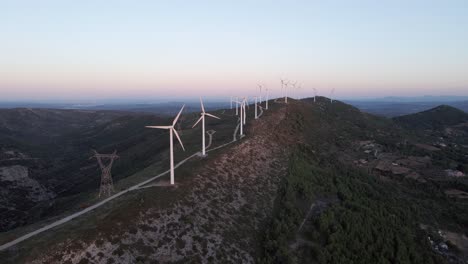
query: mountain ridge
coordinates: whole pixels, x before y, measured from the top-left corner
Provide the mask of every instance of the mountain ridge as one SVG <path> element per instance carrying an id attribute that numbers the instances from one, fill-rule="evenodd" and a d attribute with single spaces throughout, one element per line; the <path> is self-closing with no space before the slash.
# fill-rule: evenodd
<path id="1" fill-rule="evenodd" d="M 338 101 L 331 102 L 328 98 L 318 97 L 315 103 L 311 98 L 300 101 L 291 99 L 287 105 L 278 100 L 257 120 L 253 119 L 251 109 L 246 130 L 247 136 L 226 148 L 211 152 L 207 158 L 191 160 L 176 170 L 176 187 L 170 189 L 163 178 L 145 188 L 117 199 L 99 210 L 17 246 L 21 249 L 31 248 L 40 240 L 44 243 L 29 256 L 2 255 L 8 260 L 36 263 L 79 261 L 104 263 L 111 261 L 144 262 L 196 262 L 295 263 L 340 263 L 358 256 L 366 263 L 381 261 L 424 263 L 446 263 L 444 258 L 428 244 L 428 236 L 433 240 L 438 232 L 420 230 L 421 223 L 436 230 L 450 230 L 458 235 L 468 217 L 462 210 L 466 204 L 461 200 L 451 201 L 443 191 L 468 187 L 462 180 L 457 186 L 434 172 L 443 172 L 448 166 L 454 169 L 466 153 L 459 147 L 455 151 L 442 148 L 436 152 L 415 146 L 440 137 L 432 134 L 429 139 L 420 136 L 419 130 L 411 130 L 398 126 L 394 120 L 363 113 L 356 108 Z M 220 110 L 217 114 L 224 117 L 223 122 L 233 122 L 225 128 L 216 127 L 214 146 L 219 144 L 218 133 L 224 133 L 231 141 L 236 119 L 231 110 Z M 190 140 L 193 130 L 189 129 L 183 131 L 182 140 Z M 379 232 L 384 236 L 381 240 L 367 235 Z M 446 140 L 457 140 L 461 138 L 453 137 Z M 390 221 L 396 215 L 399 220 Z M 346 223 L 359 222 L 354 226 Z M 346 243 L 356 245 L 349 248 Z"/>
<path id="2" fill-rule="evenodd" d="M 461 110 L 451 106 L 447 105 L 440 105 L 436 107 L 422 112 L 414 114 L 407 115 L 394 118 L 395 121 L 403 126 L 421 129 L 439 129 L 443 127 L 459 124 L 464 122 L 468 122 L 468 114 Z"/>

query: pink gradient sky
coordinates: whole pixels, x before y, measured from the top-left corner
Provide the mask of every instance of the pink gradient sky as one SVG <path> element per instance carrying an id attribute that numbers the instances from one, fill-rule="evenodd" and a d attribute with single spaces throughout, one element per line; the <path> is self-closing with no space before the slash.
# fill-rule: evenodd
<path id="1" fill-rule="evenodd" d="M 4 23 L 0 23 L 0 84 L 1 100 L 94 99 L 115 98 L 156 98 L 162 96 L 207 96 L 252 95 L 256 93 L 256 84 L 263 83 L 279 95 L 281 77 L 300 82 L 303 96 L 313 95 L 313 88 L 318 89 L 319 94 L 328 96 L 331 89 L 335 88 L 337 97 L 363 97 L 441 95 L 468 95 L 468 3 L 464 1 L 395 1 L 388 2 L 358 1 L 352 4 L 348 1 L 238 1 L 234 2 L 201 0 L 194 3 L 183 1 L 140 1 L 136 4 L 130 1 L 72 1 L 13 1 L 0 4 L 0 16 Z"/>

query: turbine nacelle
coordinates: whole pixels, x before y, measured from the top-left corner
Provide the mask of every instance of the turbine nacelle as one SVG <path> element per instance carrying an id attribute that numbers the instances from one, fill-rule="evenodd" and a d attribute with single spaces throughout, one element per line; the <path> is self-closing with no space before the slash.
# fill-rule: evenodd
<path id="1" fill-rule="evenodd" d="M 200 113 L 200 117 L 192 127 L 193 129 L 201 120 L 202 122 L 202 155 L 204 156 L 206 155 L 205 146 L 205 116 L 214 117 L 212 118 L 220 119 L 220 118 L 216 116 L 205 112 L 205 110 L 203 102 L 200 96 L 200 100 L 201 108 L 202 112 Z M 232 100 L 231 98 L 231 102 L 232 104 Z"/>
<path id="2" fill-rule="evenodd" d="M 172 125 L 170 126 L 146 126 L 146 128 L 159 129 L 164 129 L 169 130 L 174 133 L 180 144 L 183 150 L 185 151 L 184 145 L 183 144 L 177 131 L 174 127 L 176 124 L 185 106 L 184 104 L 181 109 L 173 121 Z"/>

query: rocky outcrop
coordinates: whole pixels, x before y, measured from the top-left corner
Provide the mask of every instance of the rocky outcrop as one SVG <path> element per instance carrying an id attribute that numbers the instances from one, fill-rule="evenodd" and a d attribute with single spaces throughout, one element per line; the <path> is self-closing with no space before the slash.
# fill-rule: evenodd
<path id="1" fill-rule="evenodd" d="M 15 166 L 0 167 L 0 182 L 4 182 L 3 184 L 9 185 L 8 189 L 1 188 L 2 192 L 13 192 L 19 189 L 26 191 L 25 198 L 34 202 L 38 202 L 54 198 L 54 194 L 45 188 L 37 181 L 29 176 L 28 169 L 27 167 L 18 165 L 13 165 Z"/>
<path id="2" fill-rule="evenodd" d="M 50 253 L 34 261 L 36 263 L 46 263 L 53 261 L 76 263 L 86 260 L 92 263 L 111 263 L 119 262 L 134 263 L 138 261 L 145 263 L 159 262 L 166 263 L 255 263 L 258 246 L 258 237 L 263 230 L 262 225 L 271 216 L 279 182 L 285 176 L 288 159 L 288 143 L 285 138 L 294 142 L 294 137 L 278 137 L 278 131 L 282 131 L 285 126 L 280 124 L 285 118 L 287 109 L 282 109 L 274 116 L 264 117 L 252 123 L 247 132 L 249 136 L 216 154 L 211 152 L 209 160 L 201 161 L 204 165 L 190 172 L 191 176 L 184 180 L 179 178 L 175 189 L 165 189 L 164 206 L 156 206 L 152 204 L 145 208 L 131 213 L 135 217 L 127 223 L 111 222 L 107 224 L 115 228 L 109 233 L 96 233 L 87 238 L 79 238 L 73 241 L 67 241 L 50 248 Z M 164 190 L 152 189 L 155 195 Z"/>
<path id="3" fill-rule="evenodd" d="M 28 169 L 26 166 L 17 165 L 0 167 L 0 184 L 3 188 L 0 188 L 0 212 L 2 216 L 0 220 L 0 230 L 7 230 L 17 225 L 28 221 L 28 211 L 39 203 L 52 199 L 55 197 L 54 193 L 44 187 L 36 180 L 30 177 Z"/>

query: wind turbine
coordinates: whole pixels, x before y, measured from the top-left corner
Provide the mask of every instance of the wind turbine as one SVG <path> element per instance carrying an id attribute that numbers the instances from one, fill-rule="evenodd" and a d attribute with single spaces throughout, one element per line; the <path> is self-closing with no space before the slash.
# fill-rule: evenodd
<path id="1" fill-rule="evenodd" d="M 206 156 L 205 145 L 205 116 L 214 117 L 212 118 L 220 119 L 220 118 L 211 114 L 205 112 L 204 106 L 202 100 L 200 96 L 200 100 L 202 112 L 199 114 L 201 115 L 200 117 L 193 126 L 192 128 L 194 128 L 201 120 L 202 122 L 202 156 Z"/>
<path id="2" fill-rule="evenodd" d="M 233 97 L 231 95 L 230 100 L 230 109 L 232 110 Z"/>
<path id="3" fill-rule="evenodd" d="M 259 84 L 258 85 L 260 93 L 259 100 L 259 104 L 263 103 L 262 102 L 262 89 L 263 85 Z"/>
<path id="4" fill-rule="evenodd" d="M 242 104 L 241 106 L 243 110 L 243 123 L 245 126 L 246 122 L 246 102 L 248 107 L 248 101 L 247 97 L 244 97 L 243 102 L 242 100 Z"/>
<path id="5" fill-rule="evenodd" d="M 297 81 L 293 82 L 295 83 L 289 83 L 291 84 L 292 92 L 292 98 L 297 99 Z"/>
<path id="6" fill-rule="evenodd" d="M 269 90 L 270 89 L 266 88 L 266 102 L 265 100 L 266 106 L 266 110 L 268 110 L 268 106 L 269 94 Z"/>
<path id="7" fill-rule="evenodd" d="M 313 88 L 314 92 L 314 104 L 316 102 L 317 90 L 316 88 Z"/>
<path id="8" fill-rule="evenodd" d="M 297 94 L 298 100 L 301 100 L 302 98 L 302 94 L 301 89 L 302 91 L 302 86 L 303 85 L 299 84 L 298 83 L 297 90 L 298 96 Z"/>
<path id="9" fill-rule="evenodd" d="M 185 151 L 185 149 L 181 140 L 177 132 L 174 127 L 176 124 L 185 106 L 184 104 L 181 109 L 173 121 L 172 125 L 170 126 L 146 126 L 146 128 L 162 129 L 166 129 L 170 130 L 170 184 L 174 186 L 174 160 L 173 141 L 173 133 L 176 136 L 183 150 Z"/>
<path id="10" fill-rule="evenodd" d="M 240 104 L 241 105 L 240 108 L 240 116 L 239 120 L 240 126 L 240 135 L 242 138 L 243 134 L 243 114 L 244 116 L 243 109 L 243 105 L 244 101 L 241 102 L 237 101 L 236 100 L 236 104 Z"/>
<path id="11" fill-rule="evenodd" d="M 335 89 L 336 88 L 332 88 L 331 92 L 330 93 L 330 97 L 331 103 L 333 103 L 333 99 L 332 96 L 334 95 Z"/>
<path id="12" fill-rule="evenodd" d="M 255 119 L 258 119 L 257 108 L 258 108 L 257 103 L 258 96 L 257 98 L 257 96 L 253 97 L 255 98 Z"/>
<path id="13" fill-rule="evenodd" d="M 281 97 L 284 97 L 284 90 L 285 80 L 284 79 L 280 79 L 281 83 Z"/>
<path id="14" fill-rule="evenodd" d="M 235 97 L 236 109 L 236 116 L 239 115 L 238 110 L 239 105 L 238 98 L 239 97 Z"/>
<path id="15" fill-rule="evenodd" d="M 288 93 L 287 89 L 289 84 L 289 81 L 282 79 L 281 80 L 282 89 L 284 89 L 283 95 L 284 94 L 285 103 L 287 103 L 287 99 Z"/>

